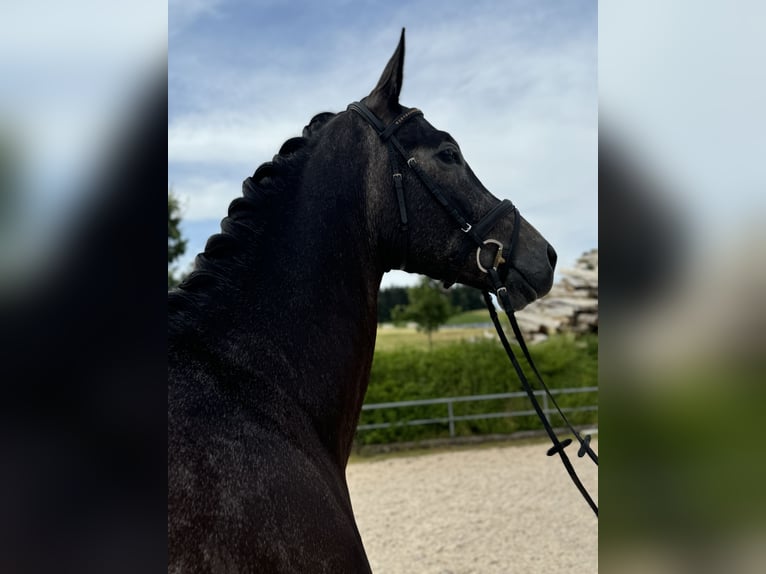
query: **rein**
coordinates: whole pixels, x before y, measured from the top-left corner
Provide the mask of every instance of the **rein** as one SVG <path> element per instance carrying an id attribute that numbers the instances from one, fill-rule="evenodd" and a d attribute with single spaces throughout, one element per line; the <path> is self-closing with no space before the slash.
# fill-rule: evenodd
<path id="1" fill-rule="evenodd" d="M 399 211 L 400 223 L 406 242 L 408 226 L 407 212 L 399 160 L 401 156 L 434 198 L 447 212 L 476 247 L 476 261 L 479 269 L 488 275 L 493 291 L 509 319 L 515 337 L 527 362 L 544 391 L 551 400 L 560 416 L 579 443 L 578 457 L 588 456 L 598 466 L 598 456 L 590 447 L 591 435 L 582 437 L 565 416 L 533 362 L 514 315 L 511 300 L 500 274 L 506 274 L 511 264 L 520 229 L 520 215 L 518 209 L 508 200 L 502 200 L 475 224 L 470 223 L 460 210 L 421 167 L 415 158 L 409 155 L 396 136 L 396 131 L 409 120 L 423 114 L 419 109 L 413 108 L 401 113 L 387 127 L 362 102 L 353 102 L 346 108 L 357 113 L 376 130 L 382 142 L 387 146 Z M 534 389 L 524 373 L 501 326 L 495 307 L 488 292 L 483 290 L 483 296 L 491 318 L 508 357 L 553 445 L 547 452 L 548 456 L 558 455 L 573 482 L 598 518 L 598 507 L 579 478 L 564 449 L 573 442 L 571 438 L 559 440 L 535 394 Z M 486 237 L 498 220 L 510 211 L 514 212 L 514 221 L 510 243 L 507 248 L 501 241 Z M 495 244 L 497 249 L 492 266 L 488 268 L 481 264 L 481 252 L 484 246 Z M 468 254 L 465 250 L 456 256 L 453 268 Z M 406 268 L 406 245 L 401 269 Z M 447 286 L 455 282 L 444 281 Z"/>
<path id="2" fill-rule="evenodd" d="M 564 449 L 572 443 L 572 438 L 560 440 L 553 429 L 535 394 L 532 386 L 523 371 L 502 328 L 494 305 L 488 292 L 484 290 L 483 294 L 489 313 L 502 344 L 526 393 L 529 398 L 553 445 L 547 452 L 548 457 L 558 454 L 569 476 L 594 513 L 598 518 L 598 507 L 579 478 Z M 579 443 L 578 457 L 582 458 L 586 453 L 598 467 L 598 456 L 590 447 L 591 435 L 581 436 L 564 414 L 542 378 L 531 357 L 511 308 L 498 296 L 504 310 L 510 321 L 515 336 L 522 350 L 524 356 L 546 394 L 551 400 L 560 416 Z"/>

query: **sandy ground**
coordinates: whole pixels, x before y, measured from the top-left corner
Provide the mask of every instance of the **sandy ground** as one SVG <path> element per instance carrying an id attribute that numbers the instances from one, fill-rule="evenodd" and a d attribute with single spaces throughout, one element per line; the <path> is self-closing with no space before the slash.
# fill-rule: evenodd
<path id="1" fill-rule="evenodd" d="M 547 443 L 489 447 L 353 462 L 346 468 L 354 511 L 374 574 L 435 573 L 443 574 L 486 573 L 596 573 L 598 569 L 597 552 L 598 521 L 571 481 L 558 457 L 546 457 Z M 572 446 L 567 449 L 585 485 L 597 500 L 597 468 L 587 459 L 578 459 Z"/>

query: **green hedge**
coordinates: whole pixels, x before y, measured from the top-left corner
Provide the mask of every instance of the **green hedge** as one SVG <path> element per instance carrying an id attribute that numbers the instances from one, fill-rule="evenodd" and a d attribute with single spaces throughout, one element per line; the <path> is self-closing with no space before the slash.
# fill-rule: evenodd
<path id="1" fill-rule="evenodd" d="M 375 352 L 370 384 L 365 400 L 367 404 L 458 396 L 511 392 L 523 390 L 508 359 L 497 341 L 481 341 L 472 343 L 464 342 L 427 351 L 412 349 Z M 533 358 L 549 388 L 597 386 L 597 366 L 598 340 L 596 334 L 581 337 L 559 336 L 529 348 Z M 357 444 L 375 444 L 449 437 L 449 429 L 446 423 L 357 431 Z M 455 429 L 457 435 L 507 433 L 541 428 L 540 422 L 534 416 L 456 422 Z M 428 405 L 404 408 L 363 411 L 360 424 L 401 421 L 447 417 L 447 405 Z M 508 411 L 532 410 L 532 406 L 526 397 L 514 399 L 485 401 L 454 404 L 454 415 L 460 415 Z M 561 407 L 596 403 L 595 393 L 578 395 L 561 395 L 556 398 Z M 597 412 L 572 413 L 569 418 L 573 424 L 596 423 Z M 531 381 L 531 373 L 525 369 Z"/>

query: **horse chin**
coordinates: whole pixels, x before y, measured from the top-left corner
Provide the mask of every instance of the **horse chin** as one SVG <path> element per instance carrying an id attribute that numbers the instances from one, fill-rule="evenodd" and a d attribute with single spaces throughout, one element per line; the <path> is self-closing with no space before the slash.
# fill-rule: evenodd
<path id="1" fill-rule="evenodd" d="M 529 284 L 522 280 L 516 283 L 507 285 L 508 292 L 512 306 L 514 311 L 519 311 L 538 298 L 538 294 Z"/>
<path id="2" fill-rule="evenodd" d="M 535 285 L 522 273 L 515 267 L 511 267 L 503 283 L 506 287 L 513 310 L 517 312 L 539 298 L 540 294 L 536 288 L 540 286 Z M 547 292 L 543 290 L 543 294 Z"/>

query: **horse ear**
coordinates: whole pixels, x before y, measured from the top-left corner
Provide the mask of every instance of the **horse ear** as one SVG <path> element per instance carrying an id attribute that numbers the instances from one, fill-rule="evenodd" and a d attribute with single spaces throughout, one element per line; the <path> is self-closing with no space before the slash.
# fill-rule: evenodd
<path id="1" fill-rule="evenodd" d="M 366 99 L 366 102 L 369 108 L 380 116 L 384 116 L 386 111 L 396 114 L 400 111 L 399 101 L 399 97 L 402 85 L 405 48 L 405 29 L 403 28 L 401 34 L 399 43 L 394 53 L 385 68 L 379 80 L 377 85 Z"/>

